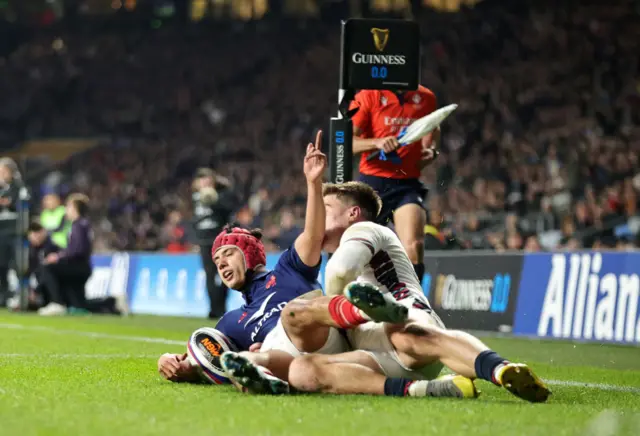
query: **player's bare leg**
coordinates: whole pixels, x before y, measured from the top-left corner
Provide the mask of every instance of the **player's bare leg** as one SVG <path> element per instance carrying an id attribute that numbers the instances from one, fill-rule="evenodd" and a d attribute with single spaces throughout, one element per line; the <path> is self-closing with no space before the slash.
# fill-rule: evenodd
<path id="1" fill-rule="evenodd" d="M 351 329 L 372 319 L 350 302 L 342 295 L 330 297 L 320 297 L 308 300 L 298 299 L 290 301 L 283 310 L 281 316 L 281 321 L 289 338 L 298 350 L 310 353 L 318 351 L 326 343 L 330 328 Z M 401 323 L 406 320 L 407 310 L 404 306 L 399 308 L 394 305 L 379 305 L 380 309 L 376 312 L 376 316 L 386 322 Z"/>
<path id="2" fill-rule="evenodd" d="M 318 351 L 327 343 L 330 333 L 330 328 L 349 328 L 366 322 L 370 319 L 362 315 L 360 310 L 356 308 L 342 296 L 332 297 L 300 298 L 291 301 L 285 306 L 281 314 L 281 322 L 288 338 L 298 351 L 310 353 Z M 271 379 L 272 375 L 283 381 L 288 380 L 288 372 L 293 356 L 287 352 L 275 350 L 261 352 L 257 351 L 226 354 L 221 362 L 226 371 L 230 373 L 230 378 L 236 382 L 236 386 L 241 386 L 251 393 L 281 393 L 283 385 L 273 384 Z"/>
<path id="3" fill-rule="evenodd" d="M 446 376 L 432 381 L 422 380 L 416 381 L 398 378 L 389 378 L 383 375 L 377 362 L 371 355 L 363 351 L 354 351 L 337 355 L 307 355 L 296 358 L 291 365 L 289 376 L 289 380 L 292 387 L 301 392 L 343 394 L 363 394 L 397 396 L 472 398 L 477 397 L 478 393 L 473 383 L 470 379 L 460 376 Z"/>
<path id="4" fill-rule="evenodd" d="M 393 217 L 395 230 L 413 265 L 420 282 L 425 272 L 424 263 L 424 229 L 427 222 L 427 217 L 426 212 L 422 207 L 417 204 L 405 204 L 394 211 Z"/>
<path id="5" fill-rule="evenodd" d="M 461 331 L 447 330 L 435 324 L 432 317 L 420 310 L 410 310 L 409 321 L 403 326 L 388 326 L 389 339 L 405 364 L 411 368 L 420 368 L 439 361 L 460 375 L 470 378 L 478 377 L 504 387 L 517 396 L 530 402 L 545 402 L 551 392 L 527 365 L 512 363 L 501 357 L 472 335 Z M 375 320 L 376 311 L 370 308 L 379 304 L 401 306 L 397 301 L 382 298 L 382 292 L 375 286 L 368 284 L 360 284 L 356 286 L 347 286 L 344 293 L 350 301 Z"/>
<path id="6" fill-rule="evenodd" d="M 331 317 L 329 311 L 330 304 L 333 297 L 323 297 L 325 296 L 312 299 L 298 299 L 290 301 L 285 307 L 281 314 L 281 322 L 289 338 L 293 344 L 298 350 L 308 352 L 314 352 L 323 347 L 329 336 L 329 331 L 330 327 L 341 328 Z"/>
<path id="7" fill-rule="evenodd" d="M 265 368 L 258 365 L 245 353 L 225 352 L 220 360 L 231 380 L 243 390 L 256 394 L 278 395 L 290 392 L 290 385 L 293 391 L 313 393 L 389 395 L 396 396 L 422 396 L 464 398 L 475 398 L 478 394 L 472 381 L 461 376 L 447 376 L 431 381 L 422 380 L 418 381 L 388 378 L 382 374 L 379 366 L 373 357 L 361 350 L 337 355 L 328 355 L 310 354 L 293 359 L 289 372 L 289 383 L 274 376 Z"/>

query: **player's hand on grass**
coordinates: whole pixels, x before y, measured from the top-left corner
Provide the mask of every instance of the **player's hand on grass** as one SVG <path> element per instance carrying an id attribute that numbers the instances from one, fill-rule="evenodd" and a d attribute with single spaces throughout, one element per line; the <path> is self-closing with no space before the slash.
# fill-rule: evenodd
<path id="1" fill-rule="evenodd" d="M 327 157 L 321 150 L 322 136 L 322 132 L 320 129 L 316 135 L 315 144 L 310 143 L 308 144 L 304 161 L 304 173 L 308 182 L 310 183 L 321 182 L 324 173 L 327 166 Z"/>
<path id="2" fill-rule="evenodd" d="M 376 148 L 387 153 L 394 151 L 400 146 L 398 139 L 394 136 L 388 136 L 390 137 L 380 138 L 375 141 Z"/>
<path id="3" fill-rule="evenodd" d="M 180 370 L 182 360 L 181 355 L 166 353 L 159 358 L 158 363 L 158 370 L 161 375 L 166 379 L 172 381 L 178 381 L 178 374 Z"/>

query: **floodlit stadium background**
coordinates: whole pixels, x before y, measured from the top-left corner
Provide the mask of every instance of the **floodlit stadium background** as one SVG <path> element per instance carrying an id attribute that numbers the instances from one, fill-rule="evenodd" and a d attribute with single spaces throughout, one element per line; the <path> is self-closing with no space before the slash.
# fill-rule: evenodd
<path id="1" fill-rule="evenodd" d="M 488 339 L 491 346 L 536 365 L 544 376 L 553 381 L 555 408 L 529 410 L 499 403 L 508 399 L 492 392 L 480 407 L 429 402 L 431 430 L 458 435 L 477 423 L 475 434 L 618 434 L 638 427 L 640 368 L 637 345 L 640 341 L 639 165 L 640 141 L 640 1 L 617 1 L 291 0 L 0 0 L 0 156 L 16 159 L 32 194 L 31 213 L 38 215 L 44 194 L 82 192 L 90 196 L 95 238 L 94 274 L 87 285 L 87 297 L 126 294 L 135 316 L 128 318 L 73 317 L 51 320 L 0 311 L 0 425 L 13 434 L 100 434 L 110 427 L 121 434 L 172 431 L 204 434 L 202 428 L 180 417 L 223 407 L 229 415 L 217 421 L 222 430 L 239 431 L 247 411 L 265 408 L 257 423 L 243 427 L 252 434 L 308 432 L 343 433 L 322 423 L 323 409 L 347 432 L 425 432 L 425 406 L 412 401 L 409 406 L 367 399 L 298 399 L 284 405 L 289 414 L 279 415 L 282 404 L 243 399 L 242 409 L 228 408 L 238 397 L 228 389 L 215 397 L 197 387 L 167 388 L 154 373 L 155 357 L 164 351 L 179 352 L 187 336 L 209 312 L 200 256 L 193 252 L 191 184 L 195 169 L 208 165 L 230 180 L 239 197 L 233 215 L 241 224 L 265 228 L 270 264 L 295 238 L 303 226 L 305 192 L 301 165 L 304 147 L 319 127 L 325 129 L 336 110 L 340 20 L 352 16 L 416 19 L 422 31 L 422 83 L 436 93 L 440 106 L 454 102 L 461 106 L 443 125 L 442 155 L 422 176 L 429 188 L 425 292 L 450 327 L 520 335 L 522 339 Z M 226 308 L 242 303 L 239 294 L 231 293 Z M 165 395 L 176 409 L 170 415 L 163 411 Z M 389 428 L 403 412 L 415 417 Z M 147 315 L 178 315 L 197 319 L 167 318 Z M 105 392 L 115 400 L 107 406 L 101 399 Z M 69 402 L 57 403 L 58 393 L 64 392 Z M 496 423 L 490 416 L 513 416 Z M 544 342 L 537 338 L 579 341 Z M 120 417 L 117 426 L 106 414 Z M 11 289 L 19 286 L 12 272 Z"/>

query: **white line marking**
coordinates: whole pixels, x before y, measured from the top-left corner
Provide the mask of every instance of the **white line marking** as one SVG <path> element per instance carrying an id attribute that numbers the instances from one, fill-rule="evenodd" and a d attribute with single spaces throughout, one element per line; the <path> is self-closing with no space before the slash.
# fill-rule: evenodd
<path id="1" fill-rule="evenodd" d="M 563 386 L 568 387 L 577 387 L 595 389 L 607 391 L 626 392 L 640 394 L 640 388 L 631 386 L 620 385 L 616 385 L 597 383 L 593 383 L 573 381 L 567 380 L 545 380 L 545 382 L 551 385 Z"/>
<path id="2" fill-rule="evenodd" d="M 67 334 L 95 338 L 100 338 L 130 341 L 174 345 L 186 345 L 187 340 L 182 341 L 163 338 L 143 337 L 139 336 L 117 335 L 105 333 L 79 331 L 75 330 L 67 330 L 41 326 L 27 326 L 16 324 L 0 323 L 0 328 L 42 331 L 59 334 Z"/>
<path id="3" fill-rule="evenodd" d="M 182 341 L 163 338 L 158 338 L 135 336 L 106 334 L 108 333 L 89 332 L 73 330 L 56 329 L 51 327 L 37 326 L 26 326 L 18 324 L 0 323 L 0 329 L 14 329 L 44 331 L 53 333 L 74 335 L 88 337 L 151 343 L 156 343 L 172 345 L 185 345 L 186 341 Z M 577 387 L 607 391 L 627 392 L 640 394 L 640 388 L 630 386 L 583 382 L 567 380 L 545 380 L 548 384 L 552 385 L 570 387 Z M 138 356 L 131 355 L 105 354 L 92 355 L 72 354 L 58 354 L 67 358 L 86 356 L 88 358 L 110 358 L 114 357 L 127 358 L 131 357 L 148 358 L 153 356 L 142 355 Z M 34 355 L 28 355 L 16 354 L 15 357 L 23 356 L 25 357 Z M 13 355 L 5 354 L 0 354 L 0 357 L 5 356 L 9 357 Z"/>
<path id="4" fill-rule="evenodd" d="M 131 354 L 62 354 L 54 353 L 50 354 L 22 353 L 0 353 L 0 359 L 5 358 L 35 358 L 58 359 L 131 359 L 129 358 L 139 359 L 158 358 L 158 355 L 146 354 L 137 355 Z"/>

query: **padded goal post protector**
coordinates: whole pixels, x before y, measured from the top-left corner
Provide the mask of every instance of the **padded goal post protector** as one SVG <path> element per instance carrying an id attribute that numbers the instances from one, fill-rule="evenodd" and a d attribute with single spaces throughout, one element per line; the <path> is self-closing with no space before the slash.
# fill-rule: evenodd
<path id="1" fill-rule="evenodd" d="M 353 133 L 351 120 L 348 118 L 331 118 L 330 123 L 330 145 L 329 149 L 330 167 L 330 181 L 333 183 L 344 183 L 352 180 L 353 176 L 353 164 L 352 137 Z"/>

